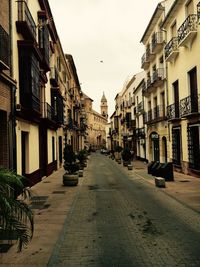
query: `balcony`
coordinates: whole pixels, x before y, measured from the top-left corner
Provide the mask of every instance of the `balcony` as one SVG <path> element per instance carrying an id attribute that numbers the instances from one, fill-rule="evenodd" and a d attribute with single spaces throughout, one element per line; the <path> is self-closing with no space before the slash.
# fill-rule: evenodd
<path id="1" fill-rule="evenodd" d="M 158 53 L 162 50 L 164 43 L 163 32 L 157 32 L 153 34 L 152 39 L 152 52 L 154 53 Z"/>
<path id="2" fill-rule="evenodd" d="M 142 113 L 144 110 L 144 104 L 142 100 L 137 106 L 136 109 L 136 114 Z"/>
<path id="3" fill-rule="evenodd" d="M 167 44 L 165 47 L 165 58 L 166 62 L 173 62 L 177 56 L 179 52 L 178 45 L 178 39 L 177 37 L 173 37 Z"/>
<path id="4" fill-rule="evenodd" d="M 165 78 L 164 72 L 164 68 L 159 68 L 157 69 L 153 72 L 152 79 L 153 86 L 156 87 L 162 86 L 164 83 L 164 76 Z"/>
<path id="5" fill-rule="evenodd" d="M 145 123 L 150 124 L 157 123 L 166 119 L 165 112 L 165 108 L 161 105 L 159 105 L 150 110 L 145 114 Z"/>
<path id="6" fill-rule="evenodd" d="M 43 105 L 43 112 L 42 117 L 51 121 L 55 120 L 54 119 L 55 111 L 53 107 L 46 102 L 44 102 Z"/>
<path id="7" fill-rule="evenodd" d="M 41 113 L 41 103 L 39 98 L 37 97 L 32 93 L 31 92 L 29 93 L 20 92 L 20 97 L 21 109 L 20 111 L 21 115 L 22 115 L 31 120 L 32 119 L 37 118 L 35 117 L 40 117 Z"/>
<path id="8" fill-rule="evenodd" d="M 143 127 L 141 128 L 136 128 L 135 132 L 136 138 L 137 139 L 141 139 L 145 138 L 145 128 Z"/>
<path id="9" fill-rule="evenodd" d="M 10 51 L 9 36 L 8 34 L 0 24 L 0 69 L 7 70 L 9 69 L 10 61 Z"/>
<path id="10" fill-rule="evenodd" d="M 196 115 L 199 115 L 200 111 L 200 95 L 196 98 L 192 99 L 191 96 L 189 96 L 181 100 L 180 101 L 180 117 L 184 117 Z"/>
<path id="11" fill-rule="evenodd" d="M 176 104 L 174 103 L 168 106 L 167 107 L 167 116 L 168 120 L 178 120 L 180 119 L 179 106 L 177 102 Z"/>
<path id="12" fill-rule="evenodd" d="M 143 95 L 144 94 L 146 90 L 146 83 L 147 82 L 143 81 L 141 86 L 142 90 Z"/>
<path id="13" fill-rule="evenodd" d="M 58 72 L 56 67 L 51 67 L 50 76 L 50 82 L 53 87 L 58 87 L 59 85 L 59 77 Z"/>
<path id="14" fill-rule="evenodd" d="M 159 105 L 155 107 L 154 106 L 153 113 L 154 117 L 153 118 L 153 122 L 158 122 L 166 119 L 165 112 L 165 107 L 163 105 Z"/>
<path id="15" fill-rule="evenodd" d="M 152 44 L 150 44 L 147 46 L 146 53 L 146 59 L 150 62 L 155 58 L 155 54 L 152 50 Z"/>
<path id="16" fill-rule="evenodd" d="M 145 117 L 144 121 L 146 124 L 150 123 L 152 120 L 152 109 L 150 110 L 149 111 L 145 113 L 145 116 L 144 119 Z"/>
<path id="17" fill-rule="evenodd" d="M 16 22 L 17 32 L 23 35 L 24 38 L 28 40 L 32 40 L 35 41 L 36 39 L 36 25 L 28 7 L 26 2 L 24 1 L 17 1 L 18 5 L 18 19 Z"/>
<path id="18" fill-rule="evenodd" d="M 39 47 L 43 57 L 43 62 L 42 60 L 44 70 L 49 71 L 50 71 L 50 66 L 49 68 L 50 63 L 50 59 L 49 50 L 50 46 L 49 37 L 49 33 L 48 29 L 46 25 L 45 25 L 39 29 Z"/>
<path id="19" fill-rule="evenodd" d="M 198 22 L 197 15 L 198 14 L 190 14 L 183 23 L 178 30 L 178 42 L 179 46 L 185 46 L 189 48 L 190 48 L 193 40 L 197 33 Z"/>
<path id="20" fill-rule="evenodd" d="M 151 92 L 155 87 L 153 85 L 151 75 L 149 78 L 148 76 L 146 83 L 146 87 L 144 91 L 143 89 L 143 93 L 144 95 L 148 95 L 150 92 L 151 94 Z"/>
<path id="21" fill-rule="evenodd" d="M 148 58 L 147 60 L 146 53 L 144 53 L 143 57 L 142 55 L 141 64 L 141 68 L 144 68 L 142 69 L 147 70 L 150 64 L 150 62 Z"/>

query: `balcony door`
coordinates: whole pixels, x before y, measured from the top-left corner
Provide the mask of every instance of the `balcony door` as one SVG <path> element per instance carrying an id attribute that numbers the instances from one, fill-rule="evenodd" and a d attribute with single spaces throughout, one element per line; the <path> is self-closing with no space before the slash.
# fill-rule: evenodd
<path id="1" fill-rule="evenodd" d="M 41 177 L 46 176 L 47 174 L 47 143 L 47 131 L 46 127 L 41 124 L 39 127 L 39 146 L 40 152 L 39 150 L 40 163 Z"/>
<path id="2" fill-rule="evenodd" d="M 172 155 L 173 163 L 177 165 L 180 165 L 181 163 L 181 135 L 180 131 L 181 131 L 180 127 L 176 127 L 178 128 L 173 128 L 172 131 Z"/>
<path id="3" fill-rule="evenodd" d="M 151 135 L 152 144 L 152 148 L 153 156 L 152 154 L 153 158 L 153 161 L 160 161 L 160 156 L 159 141 L 159 135 L 155 132 L 154 131 Z"/>
<path id="4" fill-rule="evenodd" d="M 174 96 L 175 112 L 175 118 L 179 118 L 179 85 L 178 80 L 173 83 Z"/>
<path id="5" fill-rule="evenodd" d="M 28 174 L 28 168 L 29 152 L 28 154 L 29 150 L 29 147 L 28 132 L 26 132 L 22 131 L 21 134 L 21 158 L 22 162 L 21 160 L 22 174 L 23 176 L 27 176 L 25 175 Z"/>
<path id="6" fill-rule="evenodd" d="M 191 112 L 198 112 L 198 97 L 197 80 L 197 74 L 196 67 L 192 69 L 189 73 L 189 85 L 190 89 L 191 103 Z"/>
<path id="7" fill-rule="evenodd" d="M 190 125 L 188 128 L 188 153 L 189 163 L 189 167 L 193 169 L 200 170 L 200 124 L 195 124 L 197 125 Z"/>

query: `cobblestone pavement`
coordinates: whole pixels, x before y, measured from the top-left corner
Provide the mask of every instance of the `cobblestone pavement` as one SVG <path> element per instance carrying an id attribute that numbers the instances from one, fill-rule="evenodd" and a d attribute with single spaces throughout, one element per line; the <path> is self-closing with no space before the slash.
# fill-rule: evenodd
<path id="1" fill-rule="evenodd" d="M 138 267 L 141 266 L 171 266 L 183 266 L 187 267 L 196 266 L 200 266 L 200 217 L 198 213 L 184 205 L 157 188 L 135 175 L 129 176 L 125 170 L 114 161 L 100 154 L 96 154 L 91 157 L 88 169 L 87 175 L 84 179 L 75 202 L 65 222 L 63 230 L 53 252 L 49 261 L 48 266 L 64 267 L 89 266 L 130 266 Z"/>

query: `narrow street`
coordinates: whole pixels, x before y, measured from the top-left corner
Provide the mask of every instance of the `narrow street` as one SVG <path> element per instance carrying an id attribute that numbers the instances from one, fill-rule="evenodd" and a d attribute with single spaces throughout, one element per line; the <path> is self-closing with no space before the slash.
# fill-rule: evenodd
<path id="1" fill-rule="evenodd" d="M 168 195 L 163 193 L 161 189 L 155 187 L 143 180 L 133 176 L 129 176 L 124 167 L 107 157 L 98 153 L 91 155 L 88 167 L 87 177 L 80 178 L 80 189 L 68 215 L 62 232 L 49 261 L 48 266 L 74 266 L 137 266 L 200 266 L 200 221 L 199 214 L 183 205 Z"/>

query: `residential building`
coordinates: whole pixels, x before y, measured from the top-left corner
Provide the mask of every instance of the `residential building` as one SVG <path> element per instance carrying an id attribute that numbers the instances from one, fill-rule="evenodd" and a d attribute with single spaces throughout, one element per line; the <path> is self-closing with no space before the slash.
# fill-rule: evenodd
<path id="1" fill-rule="evenodd" d="M 106 146 L 106 132 L 107 118 L 107 114 L 106 110 L 102 110 L 105 112 L 101 114 L 96 111 L 92 108 L 92 104 L 93 100 L 85 94 L 83 92 L 82 102 L 83 100 L 83 105 L 85 110 L 86 116 L 85 120 L 87 124 L 87 128 L 86 133 L 87 133 L 85 141 L 85 146 L 88 148 L 99 149 Z M 104 94 L 103 95 L 100 108 L 101 106 L 102 108 L 102 102 L 107 105 L 107 101 Z"/>
<path id="2" fill-rule="evenodd" d="M 145 47 L 145 52 L 142 58 L 142 62 L 141 67 L 145 70 L 146 74 L 145 80 L 142 85 L 143 86 L 144 106 L 145 113 L 144 116 L 144 122 L 146 125 L 146 158 L 150 161 L 155 161 L 166 162 L 169 158 L 169 153 L 167 149 L 169 140 L 168 133 L 168 126 L 166 114 L 167 93 L 166 74 L 166 68 L 164 58 L 165 30 L 164 32 L 161 26 L 165 15 L 165 8 L 164 4 L 169 1 L 164 1 L 158 4 L 143 35 L 141 41 Z"/>
<path id="3" fill-rule="evenodd" d="M 0 4 L 0 148 L 0 167 L 16 169 L 16 152 L 15 129 L 15 112 L 14 107 L 15 99 L 16 83 L 13 77 L 13 73 L 11 47 L 11 25 L 10 21 L 11 13 L 11 8 L 10 1 L 2 0 Z"/>
<path id="4" fill-rule="evenodd" d="M 144 105 L 144 98 L 143 91 L 145 80 L 146 75 L 145 71 L 140 72 L 140 77 L 139 82 L 136 87 L 135 86 L 133 90 L 134 98 L 134 102 L 132 108 L 132 112 L 133 116 L 135 119 L 135 126 L 134 137 L 136 145 L 135 148 L 134 154 L 136 158 L 142 160 L 146 160 L 146 126 L 144 123 L 145 114 Z"/>
<path id="5" fill-rule="evenodd" d="M 13 70 L 13 76 L 17 83 L 16 98 L 16 122 L 17 156 L 17 172 L 25 176 L 29 179 L 31 185 L 41 180 L 43 176 L 48 176 L 55 170 L 62 166 L 64 114 L 64 105 L 66 100 L 68 69 L 64 54 L 60 42 L 53 19 L 49 4 L 47 0 L 35 0 L 33 1 L 12 1 L 12 32 Z"/>
<path id="6" fill-rule="evenodd" d="M 84 127 L 82 109 L 81 103 L 82 93 L 81 88 L 74 61 L 72 55 L 66 54 L 65 57 L 66 57 L 69 71 L 68 88 L 67 101 L 66 105 L 67 123 L 67 143 L 68 143 L 72 144 L 74 151 L 77 151 L 84 148 Z"/>
<path id="7" fill-rule="evenodd" d="M 137 151 L 136 142 L 136 138 L 135 134 L 136 128 L 136 122 L 135 109 L 136 111 L 135 102 L 135 96 L 134 92 L 138 86 L 144 78 L 144 71 L 136 74 L 129 80 L 125 83 L 121 92 L 116 95 L 115 100 L 115 111 L 111 117 L 111 134 L 112 144 L 113 150 L 117 146 L 126 147 L 135 152 Z"/>
<path id="8" fill-rule="evenodd" d="M 188 174 L 200 176 L 200 77 L 199 73 L 200 65 L 200 55 L 199 51 L 200 37 L 200 27 L 199 23 L 200 13 L 200 2 L 196 0 L 185 1 L 175 0 L 173 3 L 161 25 L 166 30 L 166 36 L 165 57 L 167 68 L 167 74 L 168 92 L 167 112 L 169 127 L 169 160 L 173 162 L 175 170 Z"/>
<path id="9" fill-rule="evenodd" d="M 111 139 L 112 149 L 114 149 L 118 146 L 122 146 L 122 142 L 121 127 L 121 119 L 120 121 L 121 113 L 121 109 L 120 105 L 121 101 L 121 97 L 119 93 L 118 93 L 115 98 L 115 110 L 113 114 L 112 114 L 110 118 L 111 124 Z"/>

